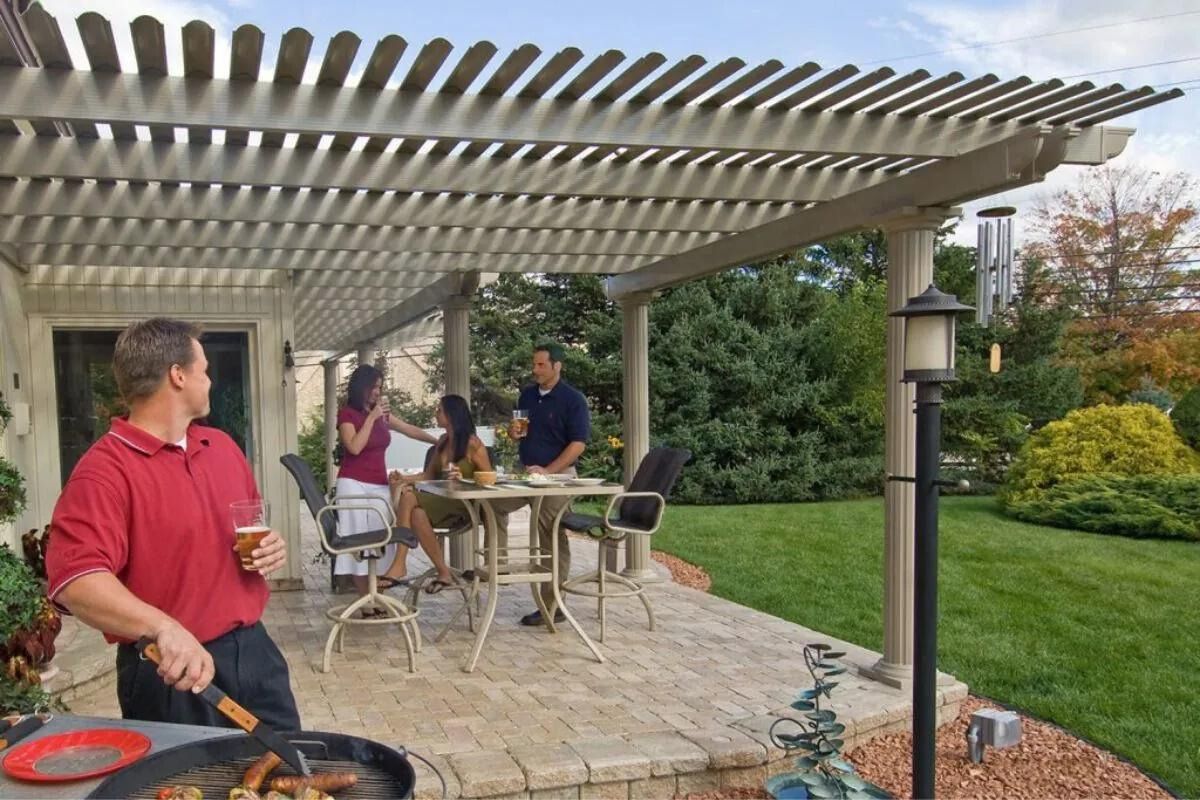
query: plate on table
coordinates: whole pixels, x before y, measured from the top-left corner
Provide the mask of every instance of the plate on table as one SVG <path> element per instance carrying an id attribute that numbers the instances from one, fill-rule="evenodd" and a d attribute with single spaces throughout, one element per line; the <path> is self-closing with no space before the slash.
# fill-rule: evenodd
<path id="1" fill-rule="evenodd" d="M 2 763 L 3 769 L 9 776 L 20 780 L 40 782 L 74 781 L 107 774 L 123 768 L 136 761 L 149 751 L 152 743 L 147 736 L 135 731 L 112 728 L 95 728 L 50 735 L 19 745 L 6 755 Z"/>
<path id="2" fill-rule="evenodd" d="M 604 484 L 606 481 L 602 478 L 574 478 L 567 481 L 569 485 L 586 487 L 591 486 L 598 486 Z"/>

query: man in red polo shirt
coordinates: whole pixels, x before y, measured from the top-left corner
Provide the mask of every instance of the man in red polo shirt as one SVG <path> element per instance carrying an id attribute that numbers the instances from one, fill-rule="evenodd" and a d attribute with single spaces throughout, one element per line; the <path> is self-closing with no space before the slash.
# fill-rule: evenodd
<path id="1" fill-rule="evenodd" d="M 118 698 L 125 718 L 207 725 L 230 724 L 196 694 L 213 682 L 271 726 L 287 730 L 299 729 L 299 717 L 289 684 L 287 663 L 259 621 L 270 593 L 263 578 L 286 564 L 285 541 L 273 530 L 253 553 L 253 571 L 243 569 L 236 551 L 230 504 L 259 497 L 254 477 L 240 449 L 224 432 L 192 423 L 208 415 L 210 382 L 198 327 L 182 321 L 156 318 L 130 325 L 118 338 L 112 363 L 116 382 L 130 409 L 128 419 L 113 419 L 110 431 L 95 442 L 75 467 L 55 507 L 47 559 L 50 599 L 88 625 L 103 631 L 108 641 L 118 643 Z M 132 643 L 142 636 L 155 640 L 162 654 L 161 667 L 140 658 Z"/>

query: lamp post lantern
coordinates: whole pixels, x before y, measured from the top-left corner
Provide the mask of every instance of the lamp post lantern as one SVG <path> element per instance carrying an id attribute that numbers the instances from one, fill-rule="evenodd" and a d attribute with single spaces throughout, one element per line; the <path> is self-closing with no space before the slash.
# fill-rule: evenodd
<path id="1" fill-rule="evenodd" d="M 956 314 L 974 309 L 958 302 L 954 295 L 943 293 L 932 285 L 891 315 L 904 319 L 904 382 L 916 383 L 916 448 L 915 483 L 914 625 L 913 738 L 912 763 L 914 798 L 934 798 L 936 722 L 936 670 L 938 489 L 944 482 L 938 478 L 940 455 L 942 384 L 955 381 L 954 366 Z"/>

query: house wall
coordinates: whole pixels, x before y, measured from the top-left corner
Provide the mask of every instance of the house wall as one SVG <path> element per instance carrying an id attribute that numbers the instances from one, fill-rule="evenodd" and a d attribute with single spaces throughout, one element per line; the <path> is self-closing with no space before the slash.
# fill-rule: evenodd
<path id="1" fill-rule="evenodd" d="M 262 493 L 272 507 L 272 525 L 286 537 L 292 559 L 286 570 L 278 574 L 282 586 L 300 586 L 299 498 L 296 489 L 278 460 L 282 454 L 297 451 L 296 403 L 292 370 L 284 375 L 283 350 L 285 340 L 294 340 L 294 311 L 290 279 L 280 279 L 264 271 L 261 276 L 221 271 L 136 268 L 36 268 L 23 278 L 20 294 L 30 362 L 36 380 L 30 381 L 33 427 L 25 459 L 36 478 L 27 519 L 41 525 L 48 519 L 60 490 L 57 410 L 54 381 L 52 330 L 63 327 L 120 329 L 132 321 L 158 315 L 192 320 L 214 329 L 247 331 L 249 335 L 254 451 L 253 467 Z"/>

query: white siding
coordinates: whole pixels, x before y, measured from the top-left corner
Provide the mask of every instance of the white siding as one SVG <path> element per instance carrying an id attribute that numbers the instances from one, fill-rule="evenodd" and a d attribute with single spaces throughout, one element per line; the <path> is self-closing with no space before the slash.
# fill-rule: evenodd
<path id="1" fill-rule="evenodd" d="M 20 292 L 15 279 L 4 285 L 4 323 L 19 328 L 31 367 L 30 399 L 34 406 L 33 432 L 26 447 L 29 472 L 36 474 L 26 521 L 30 527 L 47 522 L 60 489 L 57 416 L 54 381 L 52 331 L 56 328 L 120 328 L 134 320 L 157 315 L 174 316 L 196 321 L 214 329 L 245 330 L 249 333 L 255 469 L 263 495 L 272 504 L 275 526 L 286 536 L 293 558 L 283 578 L 300 579 L 299 497 L 279 462 L 280 456 L 297 448 L 295 391 L 292 375 L 284 381 L 283 341 L 295 339 L 291 281 L 276 286 L 277 274 L 240 269 L 235 276 L 227 271 L 99 267 L 40 267 L 31 269 Z"/>

